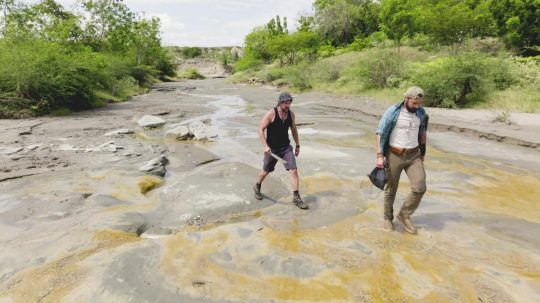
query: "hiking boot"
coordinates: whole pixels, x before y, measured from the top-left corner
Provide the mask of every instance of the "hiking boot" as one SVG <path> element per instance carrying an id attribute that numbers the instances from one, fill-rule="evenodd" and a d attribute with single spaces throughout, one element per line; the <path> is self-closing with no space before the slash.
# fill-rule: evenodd
<path id="1" fill-rule="evenodd" d="M 405 217 L 401 212 L 397 215 L 397 219 L 403 224 L 404 228 L 408 233 L 415 234 L 417 233 L 417 229 L 416 228 L 412 223 L 409 217 Z"/>
<path id="2" fill-rule="evenodd" d="M 255 184 L 253 188 L 254 190 L 255 198 L 258 200 L 262 200 L 263 198 L 263 197 L 260 191 L 260 186 L 259 184 Z"/>
<path id="3" fill-rule="evenodd" d="M 309 208 L 307 204 L 305 203 L 304 202 L 299 195 L 295 195 L 293 198 L 293 203 L 301 209 L 307 209 Z"/>
<path id="4" fill-rule="evenodd" d="M 385 219 L 384 222 L 384 229 L 389 231 L 393 231 L 394 230 L 394 226 L 392 220 Z"/>

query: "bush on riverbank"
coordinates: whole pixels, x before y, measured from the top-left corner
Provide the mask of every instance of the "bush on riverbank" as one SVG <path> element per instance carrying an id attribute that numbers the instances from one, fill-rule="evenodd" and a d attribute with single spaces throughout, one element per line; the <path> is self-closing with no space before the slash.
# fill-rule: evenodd
<path id="1" fill-rule="evenodd" d="M 457 108 L 465 107 L 496 108 L 527 112 L 535 112 L 540 110 L 540 95 L 537 90 L 540 85 L 540 62 L 533 59 L 521 62 L 519 57 L 512 57 L 502 51 L 494 55 L 473 48 L 454 55 L 444 50 L 427 52 L 415 47 L 402 47 L 398 52 L 396 48 L 388 47 L 379 47 L 345 53 L 335 56 L 320 58 L 309 64 L 303 63 L 281 67 L 277 64 L 262 66 L 257 69 L 236 73 L 230 80 L 234 82 L 243 82 L 255 78 L 261 82 L 300 91 L 309 89 L 327 91 L 339 94 L 350 94 L 374 97 L 380 99 L 396 101 L 400 99 L 407 86 L 418 85 L 424 88 L 427 94 L 425 101 L 426 106 Z"/>
<path id="2" fill-rule="evenodd" d="M 205 76 L 200 73 L 196 68 L 192 68 L 185 70 L 181 76 L 180 74 L 180 78 L 185 79 L 205 79 Z"/>
<path id="3" fill-rule="evenodd" d="M 468 107 L 511 106 L 511 110 L 540 111 L 540 97 L 538 79 L 540 56 L 540 32 L 533 30 L 538 28 L 534 0 L 481 0 L 465 2 L 454 0 L 430 1 L 369 0 L 363 1 L 343 0 L 339 1 L 314 1 L 312 15 L 300 16 L 296 32 L 289 33 L 286 26 L 281 26 L 279 16 L 262 26 L 257 27 L 245 37 L 244 56 L 237 63 L 233 82 L 267 83 L 295 90 L 325 90 L 340 94 L 353 94 L 398 100 L 407 86 L 416 85 L 424 87 L 427 93 L 425 101 L 427 105 L 441 107 Z M 293 54 L 295 60 L 287 60 Z"/>
<path id="4" fill-rule="evenodd" d="M 56 2 L 49 0 L 30 5 L 22 3 L 10 2 L 4 12 L 3 36 L 0 40 L 0 118 L 14 118 L 55 113 L 64 113 L 101 106 L 108 102 L 123 100 L 130 96 L 146 91 L 151 84 L 175 75 L 175 66 L 160 42 L 159 36 L 159 20 L 154 18 L 149 20 L 133 13 L 121 2 L 104 2 L 96 6 L 97 2 L 81 1 L 85 13 L 79 15 L 69 12 Z M 99 22 L 99 34 L 95 22 Z"/>

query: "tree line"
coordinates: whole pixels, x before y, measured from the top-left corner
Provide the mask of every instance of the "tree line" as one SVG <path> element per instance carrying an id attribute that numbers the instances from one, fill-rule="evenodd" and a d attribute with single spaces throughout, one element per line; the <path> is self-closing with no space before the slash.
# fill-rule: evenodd
<path id="1" fill-rule="evenodd" d="M 355 77 L 365 89 L 396 87 L 407 82 L 421 81 L 435 92 L 428 101 L 431 105 L 449 107 L 463 106 L 472 101 L 480 101 L 491 88 L 504 90 L 521 81 L 508 60 L 493 57 L 494 54 L 462 52 L 466 42 L 471 40 L 484 41 L 496 40 L 504 43 L 505 49 L 522 61 L 532 60 L 537 62 L 540 54 L 540 0 L 314 0 L 312 14 L 299 17 L 296 32 L 288 33 L 286 25 L 287 19 L 282 20 L 277 16 L 264 25 L 255 28 L 245 37 L 244 56 L 236 63 L 236 72 L 256 71 L 270 64 L 283 68 L 270 68 L 261 76 L 272 81 L 280 80 L 279 84 L 286 84 L 301 89 L 310 88 L 315 77 L 326 78 L 330 81 L 346 82 Z M 368 52 L 370 57 L 349 64 L 357 69 L 346 67 L 346 74 L 336 70 L 326 76 L 310 67 L 325 58 L 353 51 Z M 399 54 L 404 45 L 433 53 L 443 50 L 450 52 L 448 56 L 439 55 L 432 62 L 412 62 L 413 54 Z M 537 65 L 532 64 L 528 67 L 531 83 L 538 84 Z M 452 92 L 444 92 L 447 85 L 454 86 Z M 397 52 L 390 51 L 388 44 Z M 437 73 L 439 78 L 429 76 Z M 297 74 L 293 78 L 289 73 Z"/>
<path id="2" fill-rule="evenodd" d="M 298 52 L 302 52 L 308 56 L 313 56 L 314 49 L 318 48 L 322 50 L 349 46 L 358 49 L 368 47 L 371 40 L 390 39 L 399 47 L 405 39 L 451 47 L 456 53 L 467 38 L 499 37 L 519 55 L 528 56 L 540 55 L 540 1 L 536 0 L 351 0 L 315 0 L 313 5 L 314 11 L 313 15 L 300 17 L 296 33 L 288 33 L 285 19 L 285 25 L 281 24 L 279 16 L 269 21 L 266 25 L 254 29 L 245 39 L 245 60 L 239 65 L 241 69 L 278 59 L 284 62 L 294 63 Z"/>
<path id="3" fill-rule="evenodd" d="M 0 0 L 1 19 L 0 56 L 0 117 L 12 117 L 45 114 L 56 111 L 85 109 L 101 105 L 110 100 L 119 100 L 142 91 L 157 79 L 165 79 L 175 74 L 175 67 L 172 60 L 162 46 L 159 34 L 160 21 L 156 18 L 149 18 L 131 11 L 121 0 L 79 0 L 75 12 L 68 10 L 53 0 L 43 0 L 34 4 L 27 4 L 17 0 Z"/>

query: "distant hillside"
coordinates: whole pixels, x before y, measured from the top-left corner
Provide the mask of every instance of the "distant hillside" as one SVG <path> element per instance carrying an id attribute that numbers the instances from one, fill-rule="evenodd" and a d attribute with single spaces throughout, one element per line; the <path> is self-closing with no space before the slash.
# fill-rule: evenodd
<path id="1" fill-rule="evenodd" d="M 207 78 L 219 78 L 229 76 L 233 70 L 233 65 L 243 54 L 243 49 L 240 47 L 183 47 L 174 46 L 166 48 L 173 56 L 177 65 L 177 74 L 181 77 L 190 71 L 195 72 Z"/>

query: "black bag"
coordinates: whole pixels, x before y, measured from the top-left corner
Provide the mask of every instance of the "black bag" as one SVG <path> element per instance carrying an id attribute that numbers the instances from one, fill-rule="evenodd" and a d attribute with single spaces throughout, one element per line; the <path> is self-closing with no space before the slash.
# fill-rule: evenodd
<path id="1" fill-rule="evenodd" d="M 375 167 L 372 171 L 368 176 L 374 186 L 382 190 L 384 189 L 385 184 L 387 180 L 386 174 L 384 168 L 381 168 Z"/>

